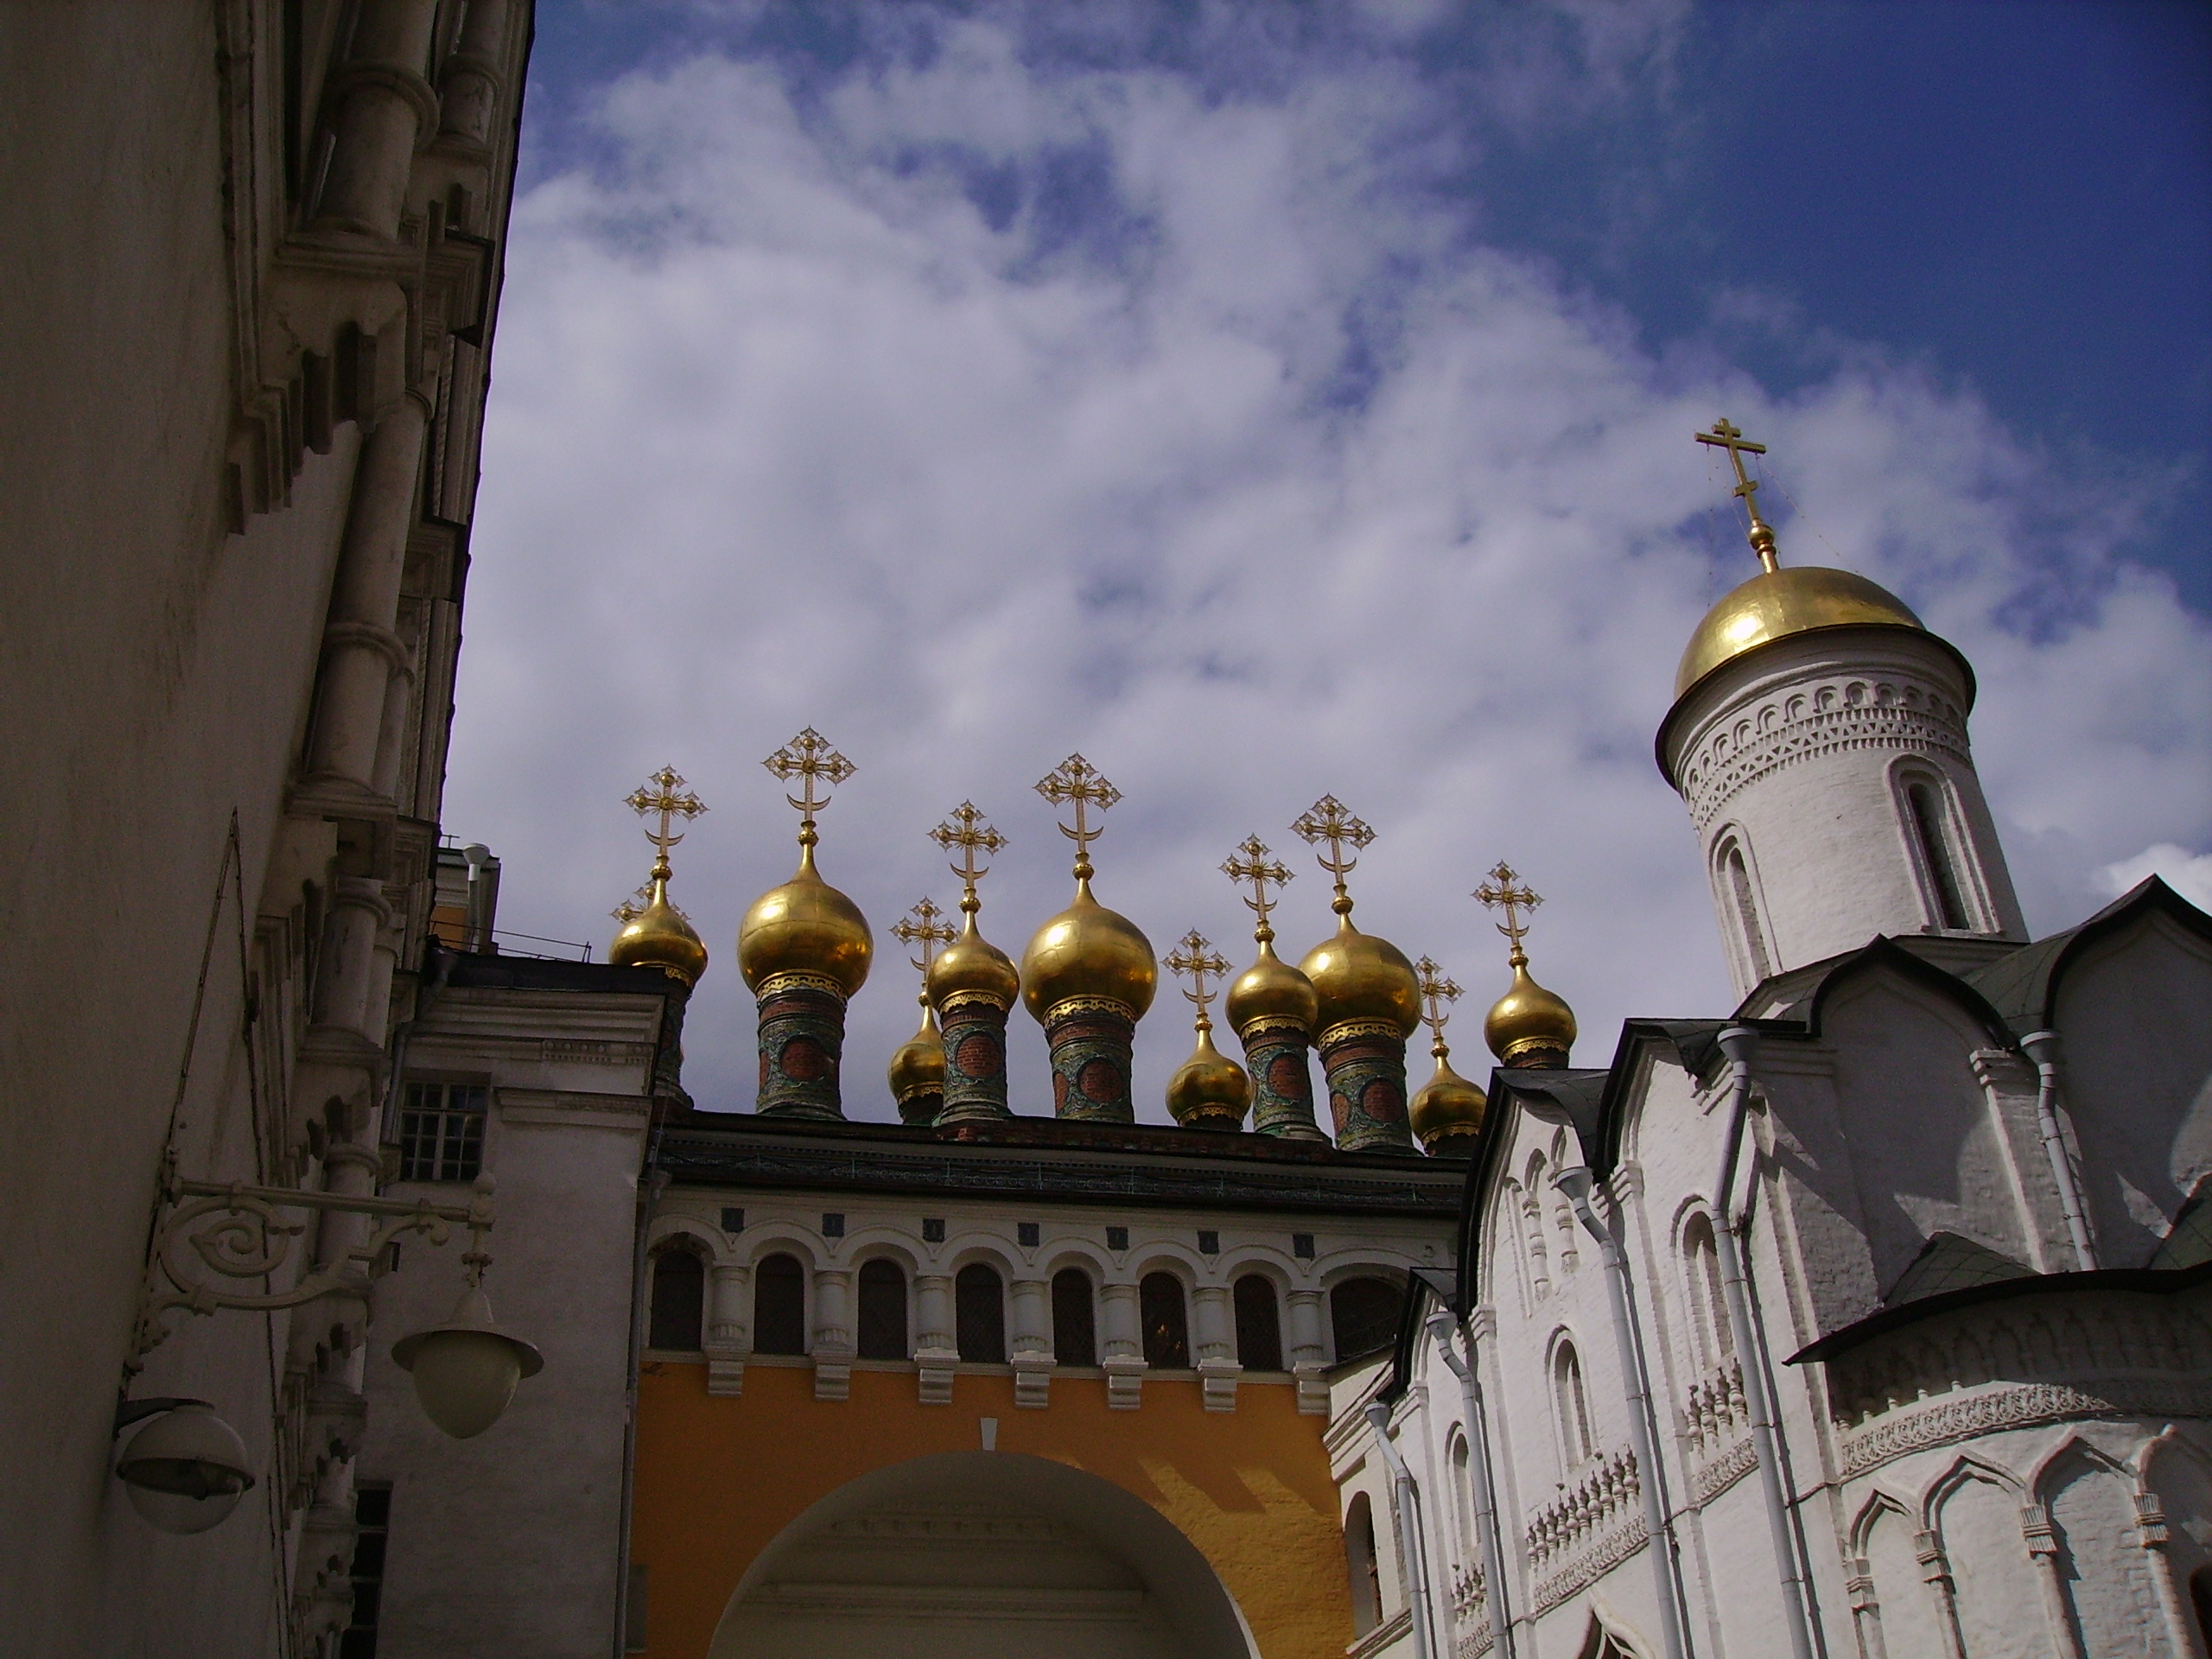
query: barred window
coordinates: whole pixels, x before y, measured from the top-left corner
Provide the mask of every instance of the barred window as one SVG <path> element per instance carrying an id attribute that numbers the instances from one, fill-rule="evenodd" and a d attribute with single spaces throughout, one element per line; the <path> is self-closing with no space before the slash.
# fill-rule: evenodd
<path id="1" fill-rule="evenodd" d="M 399 1179 L 406 1181 L 473 1181 L 480 1173 L 489 1088 L 482 1084 L 413 1082 L 409 1084 L 400 1126 L 401 1164 Z"/>

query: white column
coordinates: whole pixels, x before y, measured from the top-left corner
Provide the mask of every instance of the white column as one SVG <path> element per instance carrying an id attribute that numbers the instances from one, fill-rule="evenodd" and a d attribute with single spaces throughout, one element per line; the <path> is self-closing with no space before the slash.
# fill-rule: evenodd
<path id="1" fill-rule="evenodd" d="M 1109 1409 L 1135 1410 L 1141 1406 L 1141 1379 L 1147 1364 L 1142 1355 L 1138 1286 L 1133 1281 L 1106 1282 L 1101 1289 L 1102 1333 L 1105 1347 L 1101 1363 L 1107 1375 Z"/>
<path id="2" fill-rule="evenodd" d="M 1200 1286 L 1194 1291 L 1196 1338 L 1204 1407 L 1207 1411 L 1234 1412 L 1236 1406 L 1237 1383 L 1243 1368 L 1234 1355 L 1230 1288 L 1224 1285 Z"/>
<path id="3" fill-rule="evenodd" d="M 437 124 L 438 100 L 421 73 L 429 58 L 436 0 L 367 0 L 360 8 L 350 55 L 334 76 L 328 94 L 337 105 L 335 137 L 318 219 L 318 228 L 397 239 L 418 142 Z"/>
<path id="4" fill-rule="evenodd" d="M 460 139 L 471 145 L 489 146 L 499 93 L 503 89 L 507 0 L 470 0 L 456 48 L 445 62 L 441 82 L 441 136 Z"/>
<path id="5" fill-rule="evenodd" d="M 751 1348 L 751 1336 L 747 1320 L 752 1270 L 748 1265 L 719 1264 L 711 1269 L 706 1351 L 708 1356 L 708 1392 L 714 1395 L 741 1395 L 745 1359 Z"/>
<path id="6" fill-rule="evenodd" d="M 1295 1380 L 1299 1411 L 1301 1414 L 1328 1415 L 1329 1391 L 1325 1376 L 1326 1357 L 1323 1342 L 1325 1294 L 1317 1288 L 1293 1289 L 1287 1294 L 1292 1369 Z"/>
<path id="7" fill-rule="evenodd" d="M 950 1404 L 957 1354 L 953 1327 L 952 1281 L 945 1274 L 918 1274 L 915 1280 L 918 1332 L 915 1354 L 920 1404 Z"/>
<path id="8" fill-rule="evenodd" d="M 818 1268 L 814 1274 L 816 1317 L 812 1345 L 815 1375 L 815 1398 L 825 1401 L 842 1401 L 849 1396 L 850 1362 L 855 1351 L 849 1312 L 852 1272 L 842 1268 Z"/>
<path id="9" fill-rule="evenodd" d="M 1017 1408 L 1042 1409 L 1047 1407 L 1053 1361 L 1049 1320 L 1048 1287 L 1044 1280 L 1033 1278 L 1015 1278 L 1011 1286 L 1013 1318 L 1012 1358 L 1015 1379 L 1015 1402 Z"/>

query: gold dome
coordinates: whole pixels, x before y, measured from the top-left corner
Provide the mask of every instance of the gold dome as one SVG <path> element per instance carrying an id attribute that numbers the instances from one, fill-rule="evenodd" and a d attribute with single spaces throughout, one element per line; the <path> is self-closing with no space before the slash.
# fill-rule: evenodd
<path id="1" fill-rule="evenodd" d="M 921 1024 L 915 1035 L 894 1052 L 887 1069 L 887 1079 L 895 1100 L 903 1103 L 918 1096 L 931 1093 L 943 1094 L 945 1061 L 941 1033 L 932 1011 L 925 1001 Z"/>
<path id="2" fill-rule="evenodd" d="M 1788 636 L 1825 628 L 1850 626 L 1897 626 L 1925 632 L 1924 625 L 1901 601 L 1869 580 L 1851 572 L 1819 567 L 1789 566 L 1757 574 L 1722 597 L 1707 614 L 1688 644 L 1678 669 L 1675 689 L 1677 699 L 1720 665 L 1759 646 Z"/>
<path id="3" fill-rule="evenodd" d="M 1079 877 L 1074 903 L 1040 927 L 1027 947 L 1020 970 L 1023 999 L 1031 1014 L 1042 1023 L 1054 1007 L 1072 997 L 1104 997 L 1123 1005 L 1134 1019 L 1141 1017 L 1152 1004 L 1159 974 L 1149 940 L 1131 921 L 1095 902 L 1086 877 Z"/>
<path id="4" fill-rule="evenodd" d="M 1020 988 L 1020 979 L 1010 957 L 982 937 L 976 927 L 974 911 L 969 910 L 961 935 L 932 958 L 926 976 L 927 995 L 933 1007 L 942 1007 L 954 995 L 981 994 L 1003 1008 L 1010 1008 Z"/>
<path id="5" fill-rule="evenodd" d="M 1408 1122 L 1425 1149 L 1432 1154 L 1464 1154 L 1471 1150 L 1486 1114 L 1486 1097 L 1481 1088 L 1450 1068 L 1446 1052 L 1437 1052 L 1437 1068 L 1433 1077 L 1415 1093 L 1408 1107 Z"/>
<path id="6" fill-rule="evenodd" d="M 1241 1066 L 1221 1053 L 1212 1042 L 1210 1028 L 1199 1030 L 1192 1054 L 1172 1077 L 1166 1092 L 1166 1104 L 1178 1123 L 1186 1128 L 1236 1131 L 1251 1105 L 1252 1091 L 1249 1078 Z"/>
<path id="7" fill-rule="evenodd" d="M 1512 985 L 1491 1009 L 1484 1022 L 1484 1037 L 1494 1055 L 1504 1065 L 1540 1063 L 1554 1053 L 1563 1064 L 1577 1035 L 1577 1021 L 1567 1002 L 1532 979 L 1523 957 L 1514 961 Z"/>
<path id="8" fill-rule="evenodd" d="M 797 973 L 817 976 L 834 983 L 849 1000 L 867 980 L 873 953 L 872 931 L 861 911 L 845 894 L 825 883 L 816 870 L 812 845 L 803 842 L 799 867 L 791 879 L 758 898 L 744 917 L 738 938 L 739 966 L 747 986 L 756 991 L 772 976 Z"/>
<path id="9" fill-rule="evenodd" d="M 654 868 L 647 906 L 623 925 L 608 948 L 608 961 L 616 965 L 658 967 L 687 984 L 696 984 L 709 959 L 705 947 L 687 919 L 670 902 L 667 896 L 668 870 L 664 863 Z"/>
<path id="10" fill-rule="evenodd" d="M 1370 1020 L 1394 1022 L 1402 1036 L 1409 1036 L 1421 1022 L 1420 987 L 1411 963 L 1389 941 L 1361 932 L 1350 921 L 1348 903 L 1336 933 L 1308 953 L 1299 968 L 1313 986 L 1318 1001 L 1316 1035 L 1347 1020 Z"/>
<path id="11" fill-rule="evenodd" d="M 1265 1018 L 1294 1020 L 1312 1037 L 1319 1018 L 1319 996 L 1313 983 L 1305 974 L 1284 962 L 1274 953 L 1271 939 L 1261 941 L 1258 957 L 1230 987 L 1224 1007 L 1230 1028 L 1241 1033 L 1255 1020 Z"/>

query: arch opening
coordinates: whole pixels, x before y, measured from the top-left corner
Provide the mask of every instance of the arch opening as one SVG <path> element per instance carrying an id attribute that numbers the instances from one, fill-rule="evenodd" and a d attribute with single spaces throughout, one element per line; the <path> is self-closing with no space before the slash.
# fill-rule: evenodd
<path id="1" fill-rule="evenodd" d="M 1096 1476 L 1046 1459 L 994 1452 L 936 1453 L 870 1472 L 828 1496 L 797 1519 L 761 1554 L 732 1594 L 709 1651 L 709 1659 L 821 1659 L 831 1654 L 896 1652 L 905 1659 L 1257 1659 L 1257 1649 L 1238 1608 L 1202 1554 L 1162 1515 L 1127 1491 Z"/>

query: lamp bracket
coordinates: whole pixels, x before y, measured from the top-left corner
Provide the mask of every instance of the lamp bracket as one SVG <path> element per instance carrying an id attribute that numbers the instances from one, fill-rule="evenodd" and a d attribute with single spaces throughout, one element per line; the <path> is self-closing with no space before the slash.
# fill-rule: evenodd
<path id="1" fill-rule="evenodd" d="M 185 1179 L 171 1175 L 163 1181 L 164 1213 L 151 1242 L 126 1375 L 136 1375 L 147 1355 L 170 1334 L 165 1316 L 175 1309 L 209 1317 L 220 1309 L 264 1312 L 295 1307 L 334 1294 L 365 1299 L 376 1262 L 389 1243 L 406 1233 L 422 1234 L 434 1247 L 447 1243 L 455 1225 L 468 1229 L 471 1246 L 462 1259 L 472 1287 L 490 1261 L 483 1239 L 493 1224 L 492 1178 L 480 1175 L 467 1206 L 317 1191 Z M 311 1267 L 287 1290 L 269 1289 L 269 1279 L 290 1261 L 295 1240 L 308 1230 L 308 1221 L 284 1213 L 301 1211 L 365 1216 L 378 1223 L 365 1237 L 353 1241 L 332 1260 Z M 224 1281 L 262 1280 L 261 1292 L 225 1287 Z"/>

